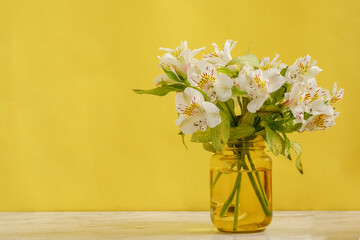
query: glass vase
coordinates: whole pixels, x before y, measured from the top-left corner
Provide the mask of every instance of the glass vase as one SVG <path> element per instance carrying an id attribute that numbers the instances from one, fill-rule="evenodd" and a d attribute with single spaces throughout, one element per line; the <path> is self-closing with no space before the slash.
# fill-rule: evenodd
<path id="1" fill-rule="evenodd" d="M 252 136 L 244 139 L 229 141 L 222 151 L 213 155 L 210 161 L 210 203 L 211 219 L 213 223 L 220 231 L 227 232 L 239 232 L 247 233 L 263 231 L 270 224 L 272 217 L 272 163 L 271 159 L 265 152 L 265 142 L 261 136 Z"/>

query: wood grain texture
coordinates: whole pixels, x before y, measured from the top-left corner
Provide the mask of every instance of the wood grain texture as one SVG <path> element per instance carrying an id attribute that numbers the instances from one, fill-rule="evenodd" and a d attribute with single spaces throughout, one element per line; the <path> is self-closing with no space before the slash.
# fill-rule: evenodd
<path id="1" fill-rule="evenodd" d="M 260 240 L 301 239 L 332 240 L 360 240 L 360 211 L 277 211 L 270 226 L 265 232 L 253 234 L 227 234 L 219 232 L 212 226 L 208 212 L 37 212 L 33 213 L 27 212 L 20 212 L 14 213 L 6 212 L 0 213 L 0 239 L 10 240 L 35 239 L 40 240 L 47 239 L 73 239 L 82 240 L 107 239 L 152 240 L 174 240 L 178 239 L 221 240 L 255 239 Z"/>

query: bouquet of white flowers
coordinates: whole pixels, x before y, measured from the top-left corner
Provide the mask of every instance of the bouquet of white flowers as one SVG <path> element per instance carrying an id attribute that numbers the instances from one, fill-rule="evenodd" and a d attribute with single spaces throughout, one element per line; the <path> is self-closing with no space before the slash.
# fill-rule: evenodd
<path id="1" fill-rule="evenodd" d="M 260 61 L 255 55 L 248 55 L 232 58 L 230 53 L 237 41 L 227 40 L 222 50 L 213 42 L 214 52 L 204 55 L 201 61 L 193 57 L 206 47 L 190 51 L 185 40 L 177 49 L 159 48 L 168 52 L 160 57 L 160 66 L 165 73 L 155 77 L 154 82 L 158 87 L 150 90 L 133 90 L 139 94 L 150 94 L 163 96 L 172 91 L 176 92 L 175 103 L 179 117 L 175 122 L 180 128 L 181 134 L 192 134 L 191 142 L 202 142 L 206 149 L 214 152 L 220 151 L 230 138 L 234 139 L 241 138 L 255 134 L 263 136 L 272 151 L 275 155 L 281 154 L 290 159 L 290 148 L 294 148 L 300 156 L 301 148 L 300 144 L 289 140 L 287 133 L 319 130 L 323 130 L 334 125 L 339 112 L 335 111 L 334 104 L 343 97 L 344 89 L 337 90 L 336 82 L 331 92 L 318 86 L 315 76 L 323 70 L 316 66 L 316 61 L 312 61 L 309 55 L 297 59 L 293 65 L 288 66 L 278 60 L 278 53 L 271 62 L 268 56 Z M 301 160 L 297 158 L 296 167 L 302 172 Z M 236 110 L 237 106 L 240 111 Z"/>
<path id="2" fill-rule="evenodd" d="M 294 64 L 289 66 L 280 62 L 278 54 L 271 60 L 267 57 L 259 61 L 255 55 L 249 54 L 233 58 L 230 53 L 237 41 L 227 40 L 222 50 L 213 42 L 214 51 L 206 55 L 199 61 L 193 57 L 205 48 L 190 50 L 185 40 L 177 49 L 159 48 L 167 52 L 161 57 L 159 66 L 163 69 L 164 73 L 156 77 L 154 81 L 156 88 L 149 90 L 133 90 L 138 94 L 150 94 L 163 96 L 171 92 L 176 92 L 175 103 L 179 118 L 174 122 L 179 126 L 184 143 L 184 134 L 192 134 L 191 141 L 202 143 L 205 150 L 219 154 L 226 145 L 240 139 L 253 139 L 260 136 L 265 140 L 272 152 L 276 155 L 280 154 L 291 160 L 290 149 L 294 149 L 297 156 L 295 163 L 296 168 L 303 174 L 303 170 L 300 158 L 302 150 L 300 144 L 289 139 L 287 133 L 322 130 L 335 125 L 335 119 L 339 114 L 334 107 L 335 103 L 342 99 L 344 93 L 343 89 L 337 90 L 336 82 L 331 92 L 318 86 L 315 76 L 322 71 L 316 64 L 309 55 L 297 59 Z M 241 180 L 241 170 L 254 171 L 256 177 L 249 173 L 249 178 L 263 209 L 268 217 L 271 213 L 268 208 L 269 202 L 257 171 L 256 167 L 249 169 L 254 165 L 249 154 L 250 148 L 242 148 L 243 154 L 239 154 L 238 161 L 231 165 L 231 169 L 235 168 L 238 173 L 236 181 Z M 226 202 L 221 205 L 220 218 L 227 212 L 236 192 L 240 193 L 240 184 L 235 182 L 234 189 Z M 237 230 L 237 219 L 239 202 L 235 202 L 234 226 L 233 231 Z M 212 190 L 222 173 L 218 172 L 212 183 Z M 248 155 L 248 165 L 244 159 Z"/>

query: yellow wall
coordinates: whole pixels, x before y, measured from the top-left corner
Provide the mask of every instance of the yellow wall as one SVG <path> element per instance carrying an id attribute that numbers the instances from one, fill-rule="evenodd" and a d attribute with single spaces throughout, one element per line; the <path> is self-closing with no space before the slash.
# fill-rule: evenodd
<path id="1" fill-rule="evenodd" d="M 188 143 L 189 151 L 183 147 L 174 122 L 177 116 L 174 106 L 174 95 L 163 97 L 134 95 L 131 88 L 153 88 L 152 79 L 162 72 L 157 67 L 158 46 L 175 47 L 183 40 L 187 40 L 191 49 L 206 45 L 209 52 L 213 40 L 220 45 L 228 38 L 239 40 L 233 55 L 243 55 L 253 40 L 252 52 L 261 58 L 279 53 L 284 62 L 292 64 L 296 58 L 308 54 L 313 56 L 324 70 L 317 78 L 322 87 L 330 88 L 335 80 L 345 89 L 345 97 L 338 107 L 341 113 L 336 126 L 324 132 L 293 134 L 292 138 L 301 142 L 304 148 L 303 159 L 305 173 L 302 177 L 291 162 L 280 157 L 274 158 L 274 209 L 360 209 L 359 108 L 360 82 L 359 78 L 360 52 L 359 18 L 360 2 L 356 0 L 316 1 L 312 0 L 296 1 L 174 1 L 164 0 L 142 1 L 77 0 L 31 1 L 0 1 L 0 211 L 95 210 L 207 210 L 209 201 L 208 172 L 209 154 L 196 144 Z"/>

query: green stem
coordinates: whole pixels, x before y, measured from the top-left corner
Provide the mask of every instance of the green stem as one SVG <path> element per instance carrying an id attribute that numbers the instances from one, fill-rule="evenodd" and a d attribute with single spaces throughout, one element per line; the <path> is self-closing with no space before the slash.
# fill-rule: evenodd
<path id="1" fill-rule="evenodd" d="M 249 168 L 246 164 L 247 163 L 243 162 L 243 167 L 245 171 L 247 171 L 248 176 L 257 197 L 266 216 L 271 216 L 271 212 L 268 208 L 263 198 L 262 199 L 262 195 L 260 191 L 261 190 L 259 190 L 254 177 L 253 177 L 252 173 Z"/>
<path id="2" fill-rule="evenodd" d="M 212 193 L 214 187 L 215 187 L 216 184 L 219 179 L 223 173 L 224 172 L 218 172 L 212 184 L 210 189 Z M 236 162 L 232 164 L 230 168 L 231 169 L 238 163 Z"/>
<path id="3" fill-rule="evenodd" d="M 233 121 L 235 127 L 237 123 L 235 113 L 234 115 L 233 111 L 230 107 L 227 101 L 226 103 L 225 101 L 225 105 Z"/>
<path id="4" fill-rule="evenodd" d="M 246 153 L 246 154 L 250 164 L 252 171 L 256 172 L 255 173 L 255 175 L 257 179 L 257 181 L 261 191 L 263 199 L 264 199 L 267 207 L 269 204 L 264 188 L 263 184 L 262 184 L 259 173 L 256 169 L 254 165 L 251 157 L 249 152 Z"/>
<path id="5" fill-rule="evenodd" d="M 214 186 L 215 188 L 215 185 L 219 179 L 222 174 L 222 172 L 218 172 L 211 186 L 210 190 L 212 193 Z"/>
<path id="6" fill-rule="evenodd" d="M 220 212 L 220 217 L 224 217 L 225 213 L 227 212 L 230 205 L 238 188 L 238 186 L 241 181 L 241 173 L 238 173 L 233 189 L 228 198 L 224 204 Z"/>
<path id="7" fill-rule="evenodd" d="M 237 192 L 236 190 L 235 203 L 234 216 L 233 231 L 236 231 L 237 229 L 238 216 L 239 212 L 239 208 L 240 202 L 239 204 L 240 199 L 241 185 L 241 181 L 242 173 L 240 172 L 241 170 L 241 166 L 239 163 L 238 168 L 238 174 L 240 179 L 238 185 Z"/>

